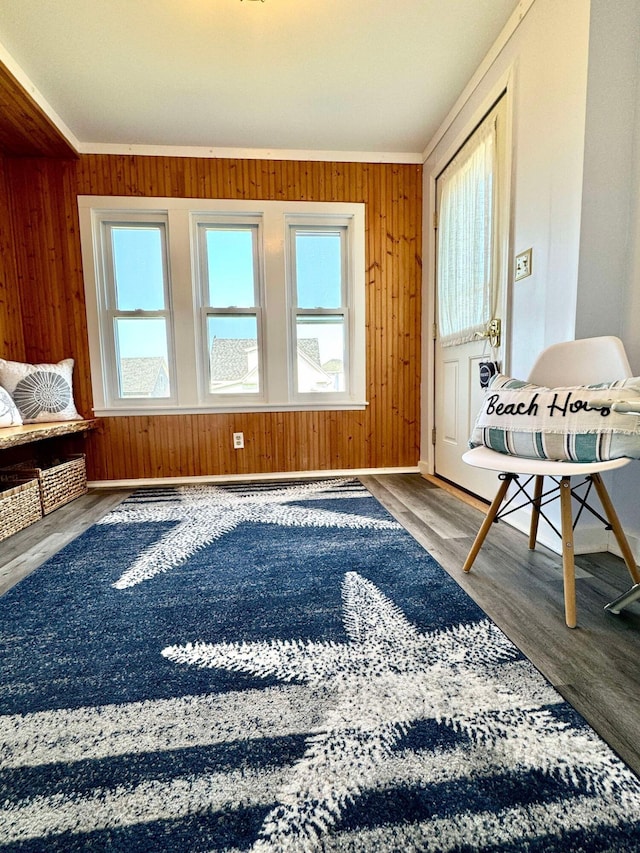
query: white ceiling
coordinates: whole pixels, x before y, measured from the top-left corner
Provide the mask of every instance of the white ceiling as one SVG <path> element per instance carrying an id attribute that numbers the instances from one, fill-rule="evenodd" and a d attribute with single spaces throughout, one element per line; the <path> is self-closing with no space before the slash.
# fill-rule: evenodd
<path id="1" fill-rule="evenodd" d="M 518 5 L 518 0 L 229 0 L 0 0 L 0 44 L 71 132 L 80 151 L 122 145 L 418 154 L 423 151 Z"/>

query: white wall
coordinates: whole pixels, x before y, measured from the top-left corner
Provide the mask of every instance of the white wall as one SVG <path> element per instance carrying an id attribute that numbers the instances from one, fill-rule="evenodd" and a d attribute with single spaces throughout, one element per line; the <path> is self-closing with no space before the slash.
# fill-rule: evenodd
<path id="1" fill-rule="evenodd" d="M 593 204 L 603 204 L 604 212 L 600 226 L 603 238 L 600 242 L 602 266 L 597 267 L 600 279 L 593 282 L 593 291 L 600 285 L 600 300 L 592 293 L 592 304 L 603 313 L 602 302 L 620 292 L 619 334 L 624 341 L 634 374 L 640 376 L 640 4 L 635 0 L 593 0 L 594 12 L 600 22 L 601 41 L 608 35 L 609 47 L 608 65 L 602 70 L 604 109 L 602 113 L 600 148 L 601 171 L 597 185 L 602 191 Z M 640 561 L 640 462 L 634 461 L 615 473 L 611 495 L 636 557 Z M 588 328 L 586 318 L 581 319 L 581 328 Z M 601 202 L 608 197 L 618 206 Z"/>
<path id="2" fill-rule="evenodd" d="M 575 337 L 581 338 L 602 334 L 622 335 L 626 294 L 630 282 L 628 277 L 631 215 L 631 203 L 633 198 L 634 148 L 637 96 L 638 46 L 640 42 L 640 3 L 636 0 L 592 0 L 589 48 L 580 252 Z"/>

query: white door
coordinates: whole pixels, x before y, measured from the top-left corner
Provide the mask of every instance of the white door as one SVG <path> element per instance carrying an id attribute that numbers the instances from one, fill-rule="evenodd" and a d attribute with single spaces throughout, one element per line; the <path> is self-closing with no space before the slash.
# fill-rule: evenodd
<path id="1" fill-rule="evenodd" d="M 436 184 L 436 304 L 434 402 L 435 424 L 435 474 L 477 495 L 492 499 L 496 490 L 497 475 L 467 465 L 461 460 L 484 394 L 480 379 L 482 363 L 502 363 L 505 331 L 504 303 L 508 217 L 506 209 L 505 145 L 506 97 L 502 97 L 438 177 Z"/>

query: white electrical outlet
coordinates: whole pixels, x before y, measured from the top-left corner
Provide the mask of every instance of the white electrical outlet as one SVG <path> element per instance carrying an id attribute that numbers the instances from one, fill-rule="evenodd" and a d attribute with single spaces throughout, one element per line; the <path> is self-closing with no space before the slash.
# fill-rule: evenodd
<path id="1" fill-rule="evenodd" d="M 233 445 L 235 449 L 244 449 L 244 436 L 243 432 L 237 432 L 233 434 Z"/>

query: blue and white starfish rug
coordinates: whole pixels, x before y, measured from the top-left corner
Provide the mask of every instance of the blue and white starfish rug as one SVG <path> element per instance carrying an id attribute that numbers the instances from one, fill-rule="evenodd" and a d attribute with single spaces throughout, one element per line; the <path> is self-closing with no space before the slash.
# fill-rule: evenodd
<path id="1" fill-rule="evenodd" d="M 189 851 L 408 853 L 412 851 L 499 851 L 551 853 L 640 851 L 640 782 L 455 583 L 355 479 L 334 479 L 274 485 L 141 490 L 0 598 L 0 851 L 103 851 L 162 853 Z"/>

